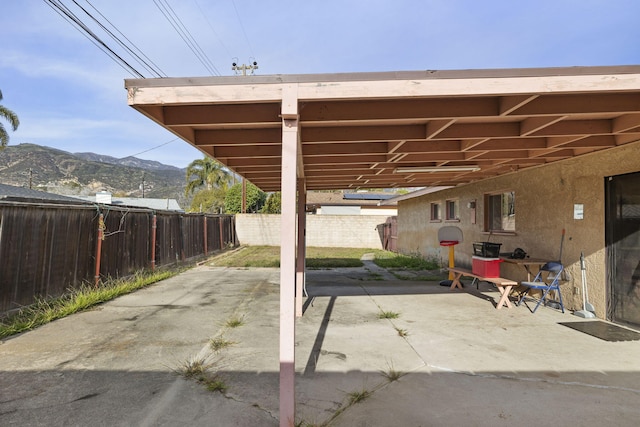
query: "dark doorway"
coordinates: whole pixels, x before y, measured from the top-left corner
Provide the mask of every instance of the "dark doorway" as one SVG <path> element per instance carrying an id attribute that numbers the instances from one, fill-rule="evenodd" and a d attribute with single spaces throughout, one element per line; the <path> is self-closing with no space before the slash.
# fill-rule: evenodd
<path id="1" fill-rule="evenodd" d="M 607 270 L 609 274 L 609 293 L 608 316 L 613 322 L 624 323 L 640 329 L 640 172 L 606 178 L 606 239 L 608 260 Z"/>

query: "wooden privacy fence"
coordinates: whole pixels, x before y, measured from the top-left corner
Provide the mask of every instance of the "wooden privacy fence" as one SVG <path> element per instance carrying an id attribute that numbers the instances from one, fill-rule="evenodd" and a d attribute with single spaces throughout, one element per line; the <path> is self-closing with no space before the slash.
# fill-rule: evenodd
<path id="1" fill-rule="evenodd" d="M 56 297 L 68 290 L 87 283 L 98 284 L 101 279 L 127 277 L 141 270 L 152 270 L 159 266 L 178 265 L 192 258 L 208 254 L 237 244 L 234 215 L 189 214 L 107 205 L 67 205 L 40 203 L 0 202 L 0 314 L 31 304 L 39 297 Z"/>

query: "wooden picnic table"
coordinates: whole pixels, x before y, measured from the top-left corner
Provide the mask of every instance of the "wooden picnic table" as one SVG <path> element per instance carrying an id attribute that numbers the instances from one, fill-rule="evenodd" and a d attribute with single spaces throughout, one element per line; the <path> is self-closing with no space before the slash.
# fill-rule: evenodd
<path id="1" fill-rule="evenodd" d="M 519 284 L 517 282 L 509 279 L 497 277 L 485 277 L 475 274 L 471 270 L 455 267 L 451 267 L 447 269 L 454 274 L 454 277 L 450 289 L 454 289 L 457 288 L 462 289 L 462 284 L 460 280 L 462 276 L 472 277 L 478 280 L 493 283 L 498 289 L 501 295 L 501 297 L 496 305 L 496 309 L 501 309 L 503 305 L 511 309 L 513 306 L 509 300 L 509 295 L 513 288 Z"/>
<path id="2" fill-rule="evenodd" d="M 517 259 L 506 257 L 499 257 L 504 262 L 505 262 L 522 266 L 526 270 L 527 274 L 527 281 L 531 281 L 531 275 L 532 277 L 531 268 L 532 266 L 540 267 L 548 262 L 548 260 L 541 259 L 537 258 L 531 258 Z"/>

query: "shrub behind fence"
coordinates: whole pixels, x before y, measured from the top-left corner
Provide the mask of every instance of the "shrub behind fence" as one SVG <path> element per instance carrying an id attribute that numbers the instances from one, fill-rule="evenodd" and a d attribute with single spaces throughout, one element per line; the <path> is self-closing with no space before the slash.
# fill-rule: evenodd
<path id="1" fill-rule="evenodd" d="M 41 203 L 0 202 L 0 314 L 31 304 L 39 297 L 56 297 L 73 288 L 105 278 L 119 278 L 131 275 L 137 271 L 186 262 L 190 259 L 238 244 L 233 215 L 188 214 L 106 205 L 65 205 Z"/>

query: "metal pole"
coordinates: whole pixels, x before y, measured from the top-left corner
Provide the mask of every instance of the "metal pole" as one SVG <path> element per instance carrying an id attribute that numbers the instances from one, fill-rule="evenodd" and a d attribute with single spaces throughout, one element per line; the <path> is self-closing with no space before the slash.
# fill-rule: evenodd
<path id="1" fill-rule="evenodd" d="M 153 272 L 155 270 L 156 258 L 156 245 L 157 223 L 157 219 L 155 214 L 153 214 L 152 217 L 152 221 L 151 244 L 151 268 Z"/>
<path id="2" fill-rule="evenodd" d="M 204 255 L 207 256 L 208 255 L 207 238 L 208 238 L 207 233 L 207 217 L 205 214 L 203 217 L 204 222 L 203 227 L 203 235 L 204 233 L 203 239 L 204 251 Z"/>
<path id="3" fill-rule="evenodd" d="M 101 254 L 102 244 L 104 237 L 104 233 L 105 227 L 103 214 L 100 212 L 98 226 L 97 241 L 95 263 L 95 277 L 94 275 L 95 283 L 95 287 L 97 287 L 99 283 L 100 279 Z"/>

